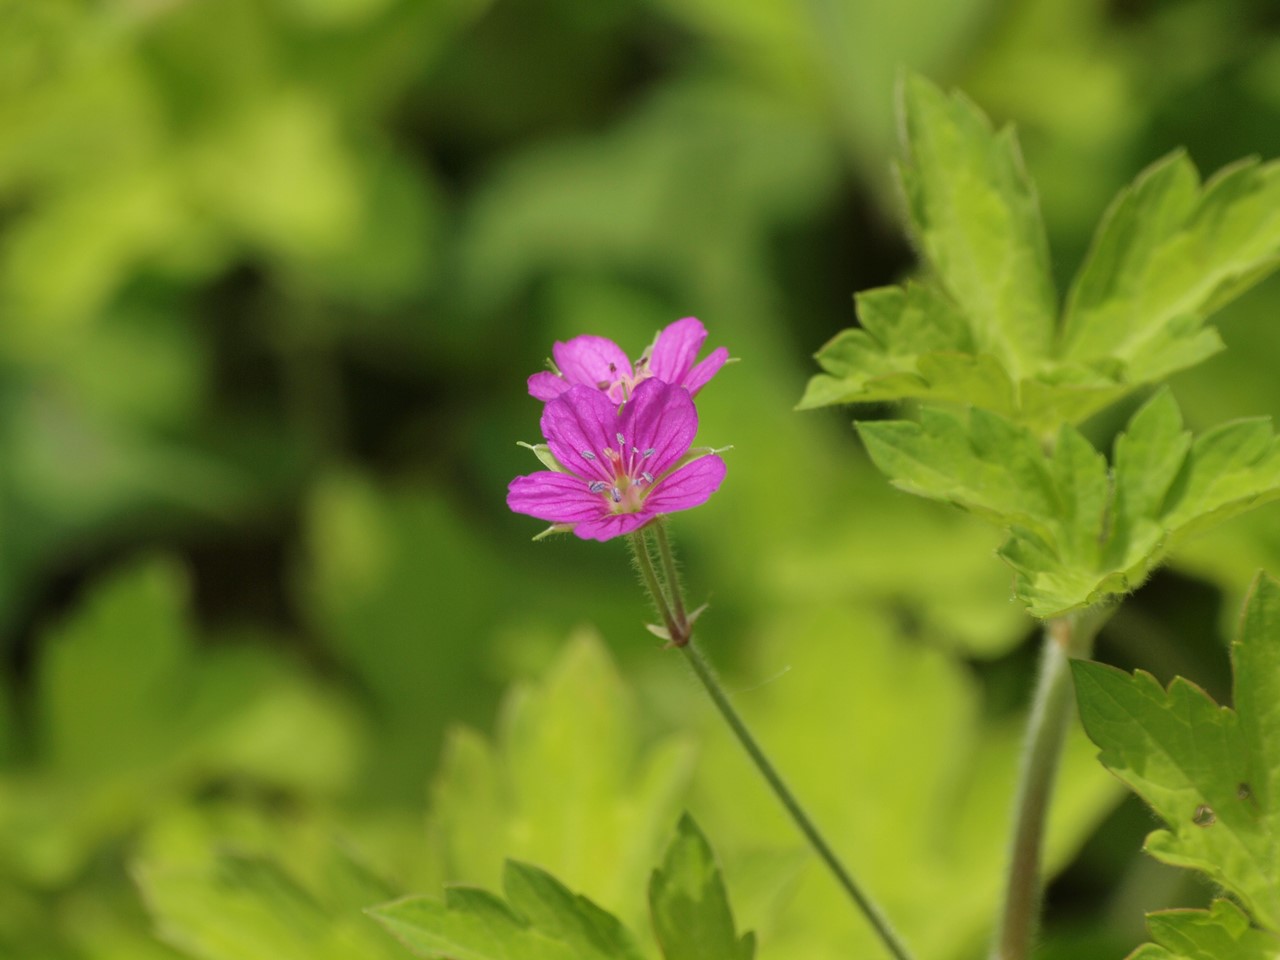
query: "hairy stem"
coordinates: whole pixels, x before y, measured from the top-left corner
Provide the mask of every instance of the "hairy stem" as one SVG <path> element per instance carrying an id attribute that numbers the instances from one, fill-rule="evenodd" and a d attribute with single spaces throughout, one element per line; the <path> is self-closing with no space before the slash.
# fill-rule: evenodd
<path id="1" fill-rule="evenodd" d="M 720 714 L 798 828 L 850 898 L 872 926 L 890 955 L 897 960 L 913 960 L 910 953 L 877 906 L 863 890 L 837 856 L 794 795 L 732 704 L 709 662 L 693 641 L 693 619 L 686 614 L 669 540 L 659 524 L 656 537 L 671 600 L 662 592 L 643 531 L 631 534 L 631 545 L 643 577 L 661 613 L 668 618 L 667 629 L 672 646 L 680 648 Z"/>
<path id="2" fill-rule="evenodd" d="M 1087 656 L 1097 631 L 1112 610 L 1105 608 L 1080 617 L 1071 615 L 1046 622 L 1040 674 L 1026 735 L 1016 802 L 1010 863 L 1000 924 L 991 960 L 1028 960 L 1039 919 L 1043 890 L 1041 862 L 1049 806 L 1067 732 L 1073 716 L 1074 702 L 1069 662 L 1072 657 Z"/>

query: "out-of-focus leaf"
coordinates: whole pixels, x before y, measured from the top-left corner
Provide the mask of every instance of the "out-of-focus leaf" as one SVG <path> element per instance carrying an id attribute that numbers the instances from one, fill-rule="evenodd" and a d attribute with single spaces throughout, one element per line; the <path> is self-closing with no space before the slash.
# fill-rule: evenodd
<path id="1" fill-rule="evenodd" d="M 1179 677 L 1165 691 L 1151 675 L 1141 671 L 1133 675 L 1100 664 L 1081 662 L 1074 664 L 1077 694 L 1085 727 L 1101 750 L 1100 761 L 1152 806 L 1169 827 L 1149 835 L 1145 849 L 1163 862 L 1203 871 L 1239 899 L 1258 923 L 1272 932 L 1280 930 L 1280 878 L 1276 867 L 1280 838 L 1275 810 L 1280 780 L 1280 583 L 1262 574 L 1257 578 L 1242 620 L 1239 640 L 1233 645 L 1235 710 L 1218 706 L 1199 688 Z"/>
<path id="2" fill-rule="evenodd" d="M 200 960 L 339 960 L 343 958 L 390 958 L 403 955 L 362 913 L 364 906 L 392 895 L 392 890 L 343 849 L 323 824 L 312 825 L 270 820 L 246 811 L 232 811 L 230 816 L 202 816 L 193 812 L 179 812 L 159 821 L 146 837 L 133 870 L 159 937 L 185 955 Z"/>
<path id="3" fill-rule="evenodd" d="M 106 841 L 118 837 L 183 794 L 212 778 L 235 776 L 302 794 L 332 794 L 344 787 L 352 771 L 357 742 L 350 710 L 266 653 L 232 648 L 214 653 L 198 652 L 185 614 L 185 579 L 172 563 L 154 562 L 128 570 L 96 588 L 77 613 L 50 632 L 39 668 L 37 757 L 0 780 L 0 860 L 20 875 L 42 883 L 64 882 Z"/>
<path id="4" fill-rule="evenodd" d="M 652 875 L 649 892 L 653 922 L 657 938 L 666 960 L 752 960 L 756 948 L 753 933 L 738 935 L 721 873 L 709 843 L 692 819 L 686 814 L 681 818 L 662 865 Z"/>
<path id="5" fill-rule="evenodd" d="M 643 884 L 691 774 L 692 747 L 680 738 L 669 738 L 644 750 L 629 693 L 598 640 L 586 633 L 574 638 L 541 686 L 516 688 L 506 700 L 496 749 L 465 729 L 452 733 L 433 792 L 431 835 L 449 881 L 494 886 L 505 856 L 539 862 L 631 923 L 643 914 Z"/>
<path id="6" fill-rule="evenodd" d="M 918 957 L 959 960 L 981 953 L 1002 894 L 1008 827 L 1020 757 L 1020 727 L 1013 719 L 984 720 L 979 692 L 971 675 L 954 658 L 924 643 L 903 644 L 891 617 L 847 604 L 809 602 L 762 621 L 748 672 L 734 671 L 725 680 L 736 705 L 817 824 Z M 694 701 L 683 708 L 706 719 L 706 734 L 691 806 L 716 827 L 717 845 L 738 923 L 757 931 L 759 958 L 871 956 L 882 947 L 866 923 L 849 909 L 846 895 L 813 856 L 797 880 L 776 867 L 765 882 L 744 877 L 737 867 L 748 852 L 802 850 L 803 840 L 711 709 Z M 1113 781 L 1100 770 L 1082 733 L 1072 730 L 1051 814 L 1045 867 L 1050 875 L 1067 863 L 1118 795 Z M 714 656 L 715 632 L 706 632 L 703 644 Z"/>
<path id="7" fill-rule="evenodd" d="M 581 895 L 575 895 L 557 879 L 539 868 L 509 860 L 502 873 L 506 901 L 478 889 L 465 887 L 448 888 L 443 902 L 427 897 L 410 897 L 369 910 L 370 914 L 419 956 L 457 958 L 461 960 L 641 960 L 642 955 L 628 932 L 617 919 Z"/>

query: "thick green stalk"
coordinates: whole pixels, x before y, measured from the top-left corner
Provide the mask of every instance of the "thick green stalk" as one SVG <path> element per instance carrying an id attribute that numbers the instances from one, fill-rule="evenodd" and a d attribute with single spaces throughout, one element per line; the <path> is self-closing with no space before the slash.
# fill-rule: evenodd
<path id="1" fill-rule="evenodd" d="M 992 960 L 1027 960 L 1039 920 L 1043 891 L 1041 863 L 1048 812 L 1065 737 L 1073 716 L 1074 700 L 1069 662 L 1073 657 L 1088 656 L 1096 631 L 1111 613 L 1111 608 L 1100 608 L 1081 617 L 1067 616 L 1046 622 L 1040 674 L 1027 730 L 1016 802 L 1011 854 L 1000 925 L 992 953 Z"/>
<path id="2" fill-rule="evenodd" d="M 850 898 L 872 926 L 891 956 L 898 960 L 912 960 L 911 955 L 874 902 L 870 899 L 836 855 L 783 779 L 730 701 L 708 661 L 693 641 L 693 617 L 686 615 L 671 548 L 664 530 L 659 524 L 656 536 L 666 578 L 666 593 L 661 587 L 643 531 L 631 534 L 631 546 L 645 583 L 666 623 L 666 630 L 672 645 L 680 648 L 720 714 L 801 832 Z"/>

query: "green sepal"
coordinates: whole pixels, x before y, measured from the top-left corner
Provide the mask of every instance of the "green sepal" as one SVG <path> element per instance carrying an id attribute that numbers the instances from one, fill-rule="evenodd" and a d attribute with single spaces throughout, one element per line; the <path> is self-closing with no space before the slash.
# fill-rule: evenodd
<path id="1" fill-rule="evenodd" d="M 548 470 L 559 473 L 569 473 L 552 454 L 547 444 L 531 444 L 521 441 L 517 441 L 517 445 L 532 451 L 537 458 Z"/>

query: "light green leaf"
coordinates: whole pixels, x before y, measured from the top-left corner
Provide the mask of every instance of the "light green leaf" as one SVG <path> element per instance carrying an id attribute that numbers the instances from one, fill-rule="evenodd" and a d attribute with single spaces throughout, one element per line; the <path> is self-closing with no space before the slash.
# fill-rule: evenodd
<path id="1" fill-rule="evenodd" d="M 976 354 L 966 318 L 939 291 L 913 282 L 904 288 L 888 287 L 864 291 L 855 297 L 861 328 L 842 331 L 819 351 L 815 357 L 826 372 L 812 378 L 798 408 L 808 409 L 840 403 L 894 400 L 910 397 L 968 403 L 1011 415 L 1016 407 L 1013 386 L 1004 367 L 992 354 Z"/>
<path id="2" fill-rule="evenodd" d="M 955 503 L 1009 530 L 1009 538 L 999 553 L 1016 571 L 1016 592 L 1036 617 L 1053 617 L 1138 587 L 1182 537 L 1280 496 L 1280 446 L 1266 420 L 1245 420 L 1220 426 L 1191 441 L 1172 395 L 1162 391 L 1139 409 L 1115 444 L 1114 471 L 1074 428 L 1063 425 L 1053 454 L 1045 453 L 1033 432 L 978 408 L 964 415 L 924 407 L 919 422 L 881 421 L 857 424 L 872 459 L 899 488 L 933 499 Z"/>
<path id="3" fill-rule="evenodd" d="M 505 701 L 498 743 L 493 747 L 475 733 L 458 728 L 451 733 L 432 795 L 431 836 L 448 881 L 495 887 L 506 857 L 538 862 L 628 921 L 637 922 L 644 912 L 643 884 L 692 774 L 692 747 L 684 738 L 671 738 L 642 749 L 631 696 L 599 640 L 585 631 L 572 639 L 541 685 L 515 688 Z"/>
<path id="4" fill-rule="evenodd" d="M 1034 189 L 1024 169 L 1015 136 L 1010 128 L 994 134 L 986 117 L 961 94 L 946 95 L 923 78 L 908 75 L 902 89 L 905 158 L 900 170 L 914 234 L 940 283 L 971 322 L 975 352 L 995 356 L 1016 381 L 1034 372 L 1051 350 L 1057 309 L 1049 265 L 1048 247 Z"/>
<path id="5" fill-rule="evenodd" d="M 1071 290 L 1060 322 L 1049 270 L 1049 255 L 1034 190 L 1024 171 L 1012 129 L 996 132 L 981 111 L 960 94 L 946 95 L 918 76 L 908 76 L 902 87 L 903 162 L 901 172 L 912 230 L 922 255 L 924 286 L 870 291 L 857 299 L 861 327 L 838 334 L 816 355 L 825 372 L 812 378 L 799 407 L 912 398 L 984 407 L 1048 435 L 1064 422 L 1077 423 L 1139 387 L 1202 361 L 1223 347 L 1216 330 L 1206 326 L 1209 316 L 1280 265 L 1280 165 L 1245 161 L 1223 169 L 1203 187 L 1192 164 L 1181 150 L 1153 164 L 1119 195 L 1102 219 L 1090 253 Z"/>
<path id="6" fill-rule="evenodd" d="M 1232 902 L 1220 899 L 1213 902 L 1208 910 L 1169 910 L 1147 914 L 1147 924 L 1152 938 L 1159 946 L 1147 944 L 1133 954 L 1128 960 L 1271 960 L 1280 955 L 1280 941 L 1274 936 L 1252 927 L 1247 916 Z"/>
<path id="7" fill-rule="evenodd" d="M 396 893 L 337 842 L 332 827 L 302 814 L 273 818 L 247 808 L 228 805 L 198 813 L 190 809 L 179 810 L 154 822 L 143 838 L 140 854 L 132 870 L 159 938 L 195 960 L 391 960 L 404 954 L 361 912 L 370 903 L 386 899 Z"/>
<path id="8" fill-rule="evenodd" d="M 738 936 L 720 870 L 708 841 L 687 813 L 681 819 L 662 866 L 653 872 L 649 887 L 651 911 L 656 935 L 666 960 L 752 960 L 755 950 L 754 934 L 748 933 Z"/>
<path id="9" fill-rule="evenodd" d="M 1154 678 L 1140 670 L 1135 676 L 1097 663 L 1074 663 L 1077 693 L 1085 729 L 1101 749 L 1100 760 L 1153 807 L 1169 827 L 1150 834 L 1145 849 L 1163 862 L 1203 871 L 1238 898 L 1258 923 L 1274 932 L 1280 929 L 1280 818 L 1276 811 L 1276 792 L 1280 755 L 1280 711 L 1276 698 L 1280 664 L 1280 582 L 1260 574 L 1245 610 L 1239 639 L 1233 646 L 1236 711 L 1216 705 L 1203 691 L 1179 677 L 1165 691 Z"/>
<path id="10" fill-rule="evenodd" d="M 617 919 L 582 896 L 575 895 L 549 873 L 529 865 L 508 860 L 504 872 L 505 901 L 476 888 L 456 887 L 447 890 L 444 902 L 428 897 L 409 897 L 367 911 L 415 953 L 425 957 L 447 957 L 453 960 L 641 960 L 641 955 L 630 934 Z"/>
<path id="11" fill-rule="evenodd" d="M 1123 361 L 1133 382 L 1149 382 L 1204 359 L 1222 347 L 1216 332 L 1203 327 L 1204 319 L 1273 270 L 1280 250 L 1280 165 L 1244 161 L 1222 170 L 1201 189 L 1196 169 L 1181 150 L 1152 165 L 1118 198 L 1101 222 L 1092 250 L 1071 291 L 1064 318 L 1063 358 L 1082 361 L 1102 357 Z"/>

